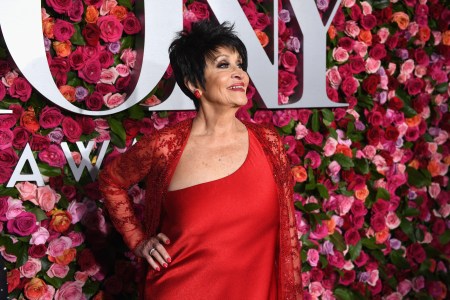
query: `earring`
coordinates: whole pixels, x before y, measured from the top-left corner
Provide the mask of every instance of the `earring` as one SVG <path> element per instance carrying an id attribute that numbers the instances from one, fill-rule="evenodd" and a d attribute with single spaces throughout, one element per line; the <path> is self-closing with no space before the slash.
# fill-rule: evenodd
<path id="1" fill-rule="evenodd" d="M 197 88 L 193 93 L 196 99 L 200 99 L 201 98 L 201 94 L 199 90 Z"/>

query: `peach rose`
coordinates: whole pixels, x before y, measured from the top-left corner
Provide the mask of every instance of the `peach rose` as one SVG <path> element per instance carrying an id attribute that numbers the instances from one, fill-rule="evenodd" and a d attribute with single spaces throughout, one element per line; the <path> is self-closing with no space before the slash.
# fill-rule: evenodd
<path id="1" fill-rule="evenodd" d="M 450 30 L 446 30 L 442 35 L 442 43 L 446 46 L 450 46 Z"/>
<path id="2" fill-rule="evenodd" d="M 386 227 L 386 228 L 381 231 L 375 233 L 375 236 L 376 244 L 382 244 L 390 237 L 389 228 Z"/>
<path id="3" fill-rule="evenodd" d="M 349 8 L 350 8 L 355 4 L 356 0 L 343 0 L 342 3 L 344 7 Z"/>
<path id="4" fill-rule="evenodd" d="M 67 212 L 62 210 L 56 210 L 51 212 L 51 214 L 52 218 L 49 225 L 51 229 L 61 233 L 66 231 L 70 226 L 72 219 L 71 215 Z"/>
<path id="5" fill-rule="evenodd" d="M 59 86 L 59 90 L 65 99 L 72 103 L 76 101 L 75 90 L 75 88 L 71 86 L 68 85 L 64 85 L 60 87 Z"/>
<path id="6" fill-rule="evenodd" d="M 38 206 L 38 202 L 36 200 L 36 195 L 37 187 L 36 185 L 29 182 L 20 182 L 15 185 L 20 194 L 20 196 L 21 200 L 26 201 L 28 200 Z"/>
<path id="7" fill-rule="evenodd" d="M 269 36 L 268 38 L 267 34 L 260 30 L 256 29 L 255 32 L 256 35 L 258 39 L 259 40 L 262 47 L 266 47 L 268 45 L 269 41 Z"/>
<path id="8" fill-rule="evenodd" d="M 54 41 L 53 44 L 53 48 L 58 56 L 61 57 L 68 57 L 71 53 L 71 47 L 72 45 L 70 41 L 68 40 L 62 42 Z"/>
<path id="9" fill-rule="evenodd" d="M 34 110 L 32 107 L 28 107 L 30 108 L 22 114 L 20 121 L 20 125 L 25 128 L 29 131 L 33 133 L 35 133 L 38 129 L 39 131 L 40 126 L 35 114 Z"/>
<path id="10" fill-rule="evenodd" d="M 409 17 L 406 13 L 402 12 L 395 12 L 391 17 L 391 22 L 395 22 L 401 30 L 406 30 L 410 22 Z"/>
<path id="11" fill-rule="evenodd" d="M 115 16 L 118 20 L 123 21 L 126 17 L 128 12 L 126 8 L 122 6 L 118 5 L 114 7 L 110 10 L 110 15 L 111 15 Z"/>
<path id="12" fill-rule="evenodd" d="M 336 28 L 331 24 L 327 32 L 331 40 L 333 40 L 336 36 Z"/>
<path id="13" fill-rule="evenodd" d="M 362 1 L 364 2 L 360 2 L 360 3 L 362 7 L 363 14 L 366 15 L 372 14 L 372 6 L 366 1 Z"/>
<path id="14" fill-rule="evenodd" d="M 405 120 L 405 124 L 406 123 L 408 127 L 417 127 L 421 123 L 422 119 L 420 115 L 417 115 L 410 118 L 406 118 Z"/>
<path id="15" fill-rule="evenodd" d="M 48 18 L 42 21 L 42 23 L 44 36 L 48 38 L 49 39 L 53 39 L 54 37 L 54 25 L 55 23 L 53 18 Z"/>
<path id="16" fill-rule="evenodd" d="M 43 210 L 48 212 L 54 208 L 56 203 L 58 203 L 61 197 L 60 195 L 55 192 L 52 188 L 48 186 L 43 186 L 45 187 L 39 187 L 37 190 L 37 200 L 39 204 L 39 205 Z"/>
<path id="17" fill-rule="evenodd" d="M 296 166 L 291 169 L 291 171 L 292 173 L 296 182 L 302 182 L 306 181 L 307 177 L 307 173 L 304 167 L 300 166 Z"/>
<path id="18" fill-rule="evenodd" d="M 97 21 L 99 16 L 99 12 L 95 6 L 91 5 L 87 6 L 85 14 L 85 20 L 87 23 L 91 23 L 95 24 Z"/>
<path id="19" fill-rule="evenodd" d="M 355 193 L 355 197 L 360 200 L 363 201 L 367 198 L 369 194 L 369 191 L 366 185 L 363 189 L 356 190 Z"/>
<path id="20" fill-rule="evenodd" d="M 39 278 L 32 278 L 30 281 L 25 284 L 24 289 L 24 293 L 28 300 L 38 300 L 47 293 L 47 286 L 43 280 Z"/>
<path id="21" fill-rule="evenodd" d="M 358 40 L 359 40 L 363 42 L 367 45 L 372 45 L 372 35 L 370 30 L 360 30 L 360 32 L 358 36 Z"/>
<path id="22" fill-rule="evenodd" d="M 117 6 L 117 1 L 115 0 L 104 0 L 102 5 L 100 9 L 100 14 L 103 16 L 108 14 L 111 10 L 112 9 L 116 6 Z"/>
<path id="23" fill-rule="evenodd" d="M 75 258 L 77 253 L 75 248 L 69 248 L 71 249 L 64 250 L 62 254 L 61 255 L 56 257 L 50 256 L 48 256 L 49 261 L 53 262 L 57 264 L 65 266 L 70 264 Z"/>

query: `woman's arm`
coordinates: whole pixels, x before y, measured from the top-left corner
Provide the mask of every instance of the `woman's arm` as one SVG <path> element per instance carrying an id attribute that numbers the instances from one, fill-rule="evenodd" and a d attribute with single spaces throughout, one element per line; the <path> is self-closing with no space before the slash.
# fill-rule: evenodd
<path id="1" fill-rule="evenodd" d="M 134 212 L 132 202 L 128 195 L 128 191 L 129 187 L 141 181 L 149 172 L 152 166 L 153 158 L 158 138 L 158 132 L 150 138 L 144 138 L 137 143 L 124 153 L 117 157 L 111 162 L 100 172 L 99 179 L 99 187 L 104 197 L 104 202 L 113 223 L 116 229 L 122 236 L 127 246 L 133 251 L 145 238 L 145 232 L 140 221 L 137 218 Z"/>

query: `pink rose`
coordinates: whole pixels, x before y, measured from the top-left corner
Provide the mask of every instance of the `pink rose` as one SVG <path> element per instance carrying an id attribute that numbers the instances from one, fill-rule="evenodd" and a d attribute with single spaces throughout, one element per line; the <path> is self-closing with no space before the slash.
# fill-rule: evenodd
<path id="1" fill-rule="evenodd" d="M 42 267 L 41 262 L 39 259 L 32 258 L 28 258 L 30 259 L 23 265 L 19 268 L 20 273 L 22 277 L 31 278 L 35 277 L 36 274 L 40 271 Z"/>
<path id="2" fill-rule="evenodd" d="M 20 182 L 15 185 L 15 186 L 18 190 L 20 194 L 21 199 L 24 201 L 28 200 L 35 204 L 35 205 L 39 205 L 38 204 L 36 200 L 36 196 L 37 186 L 34 184 L 27 182 Z"/>
<path id="3" fill-rule="evenodd" d="M 124 92 L 123 94 L 117 93 L 113 94 L 111 93 L 107 93 L 103 98 L 104 104 L 109 108 L 113 108 L 118 106 L 122 104 L 125 100 L 126 95 Z"/>
<path id="4" fill-rule="evenodd" d="M 309 249 L 307 253 L 307 261 L 312 267 L 316 267 L 318 263 L 319 259 L 319 252 L 315 249 Z"/>
<path id="5" fill-rule="evenodd" d="M 49 211 L 53 209 L 56 203 L 60 200 L 61 196 L 54 191 L 53 189 L 48 186 L 43 186 L 45 187 L 39 187 L 37 190 L 37 200 L 39 204 L 39 205 L 43 210 L 48 212 Z"/>
<path id="6" fill-rule="evenodd" d="M 290 115 L 285 112 L 287 111 L 281 110 L 277 110 L 273 116 L 272 120 L 274 125 L 278 127 L 283 127 L 287 125 L 288 125 L 291 120 Z"/>
<path id="7" fill-rule="evenodd" d="M 378 36 L 380 40 L 379 42 L 382 44 L 384 44 L 389 36 L 389 29 L 385 27 L 381 27 L 377 32 L 377 36 Z"/>
<path id="8" fill-rule="evenodd" d="M 377 270 L 371 270 L 369 273 L 369 277 L 367 281 L 367 282 L 370 286 L 374 286 L 376 285 L 378 280 L 379 280 L 379 271 Z"/>
<path id="9" fill-rule="evenodd" d="M 118 41 L 121 37 L 123 32 L 123 26 L 117 18 L 109 15 L 110 16 L 103 16 L 98 19 L 97 24 L 100 29 L 100 37 L 103 41 L 108 42 L 114 42 Z"/>
<path id="10" fill-rule="evenodd" d="M 58 13 L 63 14 L 68 12 L 72 6 L 72 0 L 46 0 L 47 5 L 51 7 Z"/>
<path id="11" fill-rule="evenodd" d="M 51 278 L 55 277 L 60 278 L 65 278 L 68 273 L 70 269 L 68 265 L 62 265 L 55 263 L 53 263 L 47 271 L 47 275 Z"/>
<path id="12" fill-rule="evenodd" d="M 127 66 L 123 64 L 118 64 L 115 68 L 117 73 L 118 73 L 120 77 L 126 77 L 130 75 L 130 68 Z"/>
<path id="13" fill-rule="evenodd" d="M 123 21 L 123 29 L 125 33 L 131 35 L 139 33 L 141 30 L 141 25 L 139 21 L 133 13 L 128 13 L 126 17 Z"/>
<path id="14" fill-rule="evenodd" d="M 316 281 L 315 282 L 311 282 L 309 286 L 309 293 L 314 297 L 316 297 L 316 299 L 322 295 L 325 290 L 321 283 Z"/>
<path id="15" fill-rule="evenodd" d="M 324 150 L 324 154 L 326 157 L 330 157 L 331 156 L 335 153 L 338 142 L 333 138 L 329 137 L 325 143 Z"/>
<path id="16" fill-rule="evenodd" d="M 257 111 L 256 111 L 253 117 L 254 121 L 259 124 L 270 124 L 272 119 L 273 113 L 271 110 L 259 110 Z"/>
<path id="17" fill-rule="evenodd" d="M 47 229 L 43 227 L 39 227 L 39 229 L 35 232 L 32 235 L 32 236 L 30 240 L 30 244 L 35 245 L 41 245 L 45 244 L 48 239 L 50 235 Z"/>
<path id="18" fill-rule="evenodd" d="M 337 66 L 333 66 L 333 67 L 327 70 L 326 75 L 329 81 L 332 88 L 337 89 L 338 89 L 342 81 L 342 79 L 338 70 Z"/>
<path id="19" fill-rule="evenodd" d="M 117 72 L 115 67 L 112 67 L 108 69 L 103 69 L 101 73 L 100 82 L 107 84 L 114 84 L 118 77 L 119 77 L 119 73 Z"/>
<path id="20" fill-rule="evenodd" d="M 14 80 L 14 81 L 9 90 L 10 96 L 14 98 L 18 98 L 23 102 L 25 102 L 30 98 L 32 90 L 31 86 L 25 78 L 19 77 Z"/>
<path id="21" fill-rule="evenodd" d="M 410 280 L 406 279 L 405 279 L 399 283 L 397 287 L 397 291 L 403 296 L 405 296 L 409 293 L 412 288 L 412 282 Z"/>
<path id="22" fill-rule="evenodd" d="M 76 232 L 72 231 L 67 235 L 72 241 L 72 247 L 77 247 L 84 243 L 84 239 L 85 241 L 84 235 L 80 232 Z"/>
<path id="23" fill-rule="evenodd" d="M 358 25 L 355 21 L 347 21 L 345 25 L 345 33 L 349 36 L 353 38 L 355 38 L 359 35 L 360 31 L 360 29 Z"/>
<path id="24" fill-rule="evenodd" d="M 75 30 L 73 24 L 63 20 L 59 19 L 57 19 L 53 27 L 55 39 L 62 42 L 70 39 L 75 32 Z"/>
<path id="25" fill-rule="evenodd" d="M 348 60 L 349 56 L 348 52 L 343 48 L 341 47 L 336 47 L 338 48 L 333 48 L 332 56 L 334 60 L 338 62 L 338 63 L 342 63 Z"/>
<path id="26" fill-rule="evenodd" d="M 307 128 L 303 124 L 299 122 L 295 128 L 295 139 L 299 140 L 305 138 L 308 134 L 309 132 Z"/>
<path id="27" fill-rule="evenodd" d="M 6 89 L 4 85 L 0 82 L 0 101 L 2 101 L 6 95 Z"/>
<path id="28" fill-rule="evenodd" d="M 189 4 L 187 8 L 191 12 L 195 15 L 196 21 L 200 20 L 209 19 L 209 14 L 208 5 L 204 3 L 198 2 L 194 2 L 190 4 Z"/>
<path id="29" fill-rule="evenodd" d="M 79 77 L 89 83 L 96 83 L 100 80 L 101 76 L 101 65 L 98 59 L 91 59 L 87 61 L 86 61 L 82 69 L 81 68 L 78 72 Z"/>
<path id="30" fill-rule="evenodd" d="M 37 221 L 36 216 L 32 213 L 26 212 L 24 211 L 17 215 L 15 219 L 10 219 L 7 223 L 7 227 L 8 231 L 12 234 L 16 234 L 20 236 L 28 236 L 35 232 L 39 227 L 36 223 Z"/>
<path id="31" fill-rule="evenodd" d="M 74 143 L 75 142 L 79 141 L 80 137 L 82 133 L 82 130 L 78 122 L 69 117 L 65 117 L 62 122 L 62 127 L 65 137 L 66 135 L 67 140 Z"/>
<path id="32" fill-rule="evenodd" d="M 15 71 L 11 71 L 4 75 L 3 79 L 2 77 L 2 82 L 4 86 L 8 88 L 12 86 L 13 82 L 18 78 L 19 74 Z"/>
<path id="33" fill-rule="evenodd" d="M 329 175 L 333 177 L 336 176 L 337 176 L 341 169 L 341 166 L 336 161 L 332 161 L 328 166 Z"/>
<path id="34" fill-rule="evenodd" d="M 72 217 L 72 224 L 75 224 L 79 222 L 83 217 L 87 210 L 86 204 L 78 202 L 74 200 L 75 201 L 71 201 L 67 209 L 67 210 L 70 214 Z"/>
<path id="35" fill-rule="evenodd" d="M 99 2 L 103 2 L 100 8 L 100 15 L 104 16 L 105 15 L 109 14 L 110 10 L 115 7 L 117 6 L 117 1 L 113 0 L 104 0 Z"/>
<path id="36" fill-rule="evenodd" d="M 280 62 L 285 69 L 289 72 L 295 72 L 296 67 L 298 64 L 298 60 L 296 55 L 290 51 L 287 51 L 283 53 L 280 58 Z"/>
<path id="37" fill-rule="evenodd" d="M 367 53 L 368 46 L 363 42 L 355 41 L 353 49 L 355 53 L 362 57 L 364 57 Z"/>
<path id="38" fill-rule="evenodd" d="M 136 61 L 137 52 L 134 50 L 132 50 L 129 48 L 123 50 L 121 55 L 120 58 L 128 67 L 133 68 Z"/>
<path id="39" fill-rule="evenodd" d="M 402 300 L 403 298 L 402 294 L 399 293 L 399 292 L 395 292 L 390 294 L 384 299 L 389 300 Z"/>
<path id="40" fill-rule="evenodd" d="M 55 296 L 55 300 L 65 300 L 82 299 L 83 297 L 82 289 L 83 283 L 75 281 L 68 281 L 70 282 L 65 282 L 56 292 Z"/>
<path id="41" fill-rule="evenodd" d="M 5 247 L 1 245 L 0 246 L 0 253 L 3 258 L 7 261 L 13 263 L 15 263 L 17 261 L 17 257 L 15 255 L 7 253 Z"/>
<path id="42" fill-rule="evenodd" d="M 319 154 L 315 151 L 309 151 L 306 155 L 304 159 L 305 159 L 305 166 L 307 165 L 311 167 L 312 169 L 316 169 L 320 166 L 321 162 L 321 158 Z"/>
<path id="43" fill-rule="evenodd" d="M 25 211 L 22 201 L 9 197 L 7 200 L 7 210 L 5 214 L 7 220 L 15 219 L 15 218 L 23 212 Z"/>
<path id="44" fill-rule="evenodd" d="M 391 211 L 387 213 L 386 220 L 386 224 L 388 228 L 392 230 L 393 229 L 397 228 L 400 225 L 401 221 L 398 217 L 394 212 Z"/>
<path id="45" fill-rule="evenodd" d="M 377 72 L 381 65 L 381 61 L 370 57 L 366 60 L 365 68 L 367 72 L 367 73 L 372 74 Z"/>
<path id="46" fill-rule="evenodd" d="M 47 253 L 49 255 L 53 257 L 57 257 L 63 255 L 64 251 L 72 247 L 72 241 L 69 237 L 63 236 L 62 236 L 51 241 L 48 246 Z"/>
<path id="47" fill-rule="evenodd" d="M 403 74 L 410 74 L 414 71 L 415 65 L 414 60 L 410 59 L 409 59 L 402 64 L 400 68 L 400 72 Z"/>
<path id="48" fill-rule="evenodd" d="M 335 196 L 338 205 L 337 210 L 336 210 L 339 215 L 339 216 L 343 216 L 347 214 L 350 210 L 355 200 L 353 196 L 347 197 L 349 196 L 339 195 L 335 195 L 334 198 Z"/>
<path id="49" fill-rule="evenodd" d="M 67 162 L 64 154 L 59 145 L 51 144 L 48 148 L 40 152 L 39 152 L 38 156 L 40 160 L 46 163 L 51 166 L 56 167 L 64 167 L 64 166 Z"/>
<path id="50" fill-rule="evenodd" d="M 45 106 L 42 110 L 39 117 L 39 123 L 41 127 L 47 129 L 56 127 L 60 125 L 62 120 L 64 117 L 61 112 L 58 108 L 54 107 Z"/>

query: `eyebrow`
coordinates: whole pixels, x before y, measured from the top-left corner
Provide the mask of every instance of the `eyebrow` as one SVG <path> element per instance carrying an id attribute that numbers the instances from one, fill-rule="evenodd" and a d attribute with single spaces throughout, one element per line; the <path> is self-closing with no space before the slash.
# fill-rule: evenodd
<path id="1" fill-rule="evenodd" d="M 229 58 L 230 56 L 225 54 L 221 54 L 217 56 L 215 56 L 213 61 L 215 62 L 219 60 L 221 58 Z M 242 61 L 242 59 L 239 54 L 238 59 L 238 60 Z"/>

